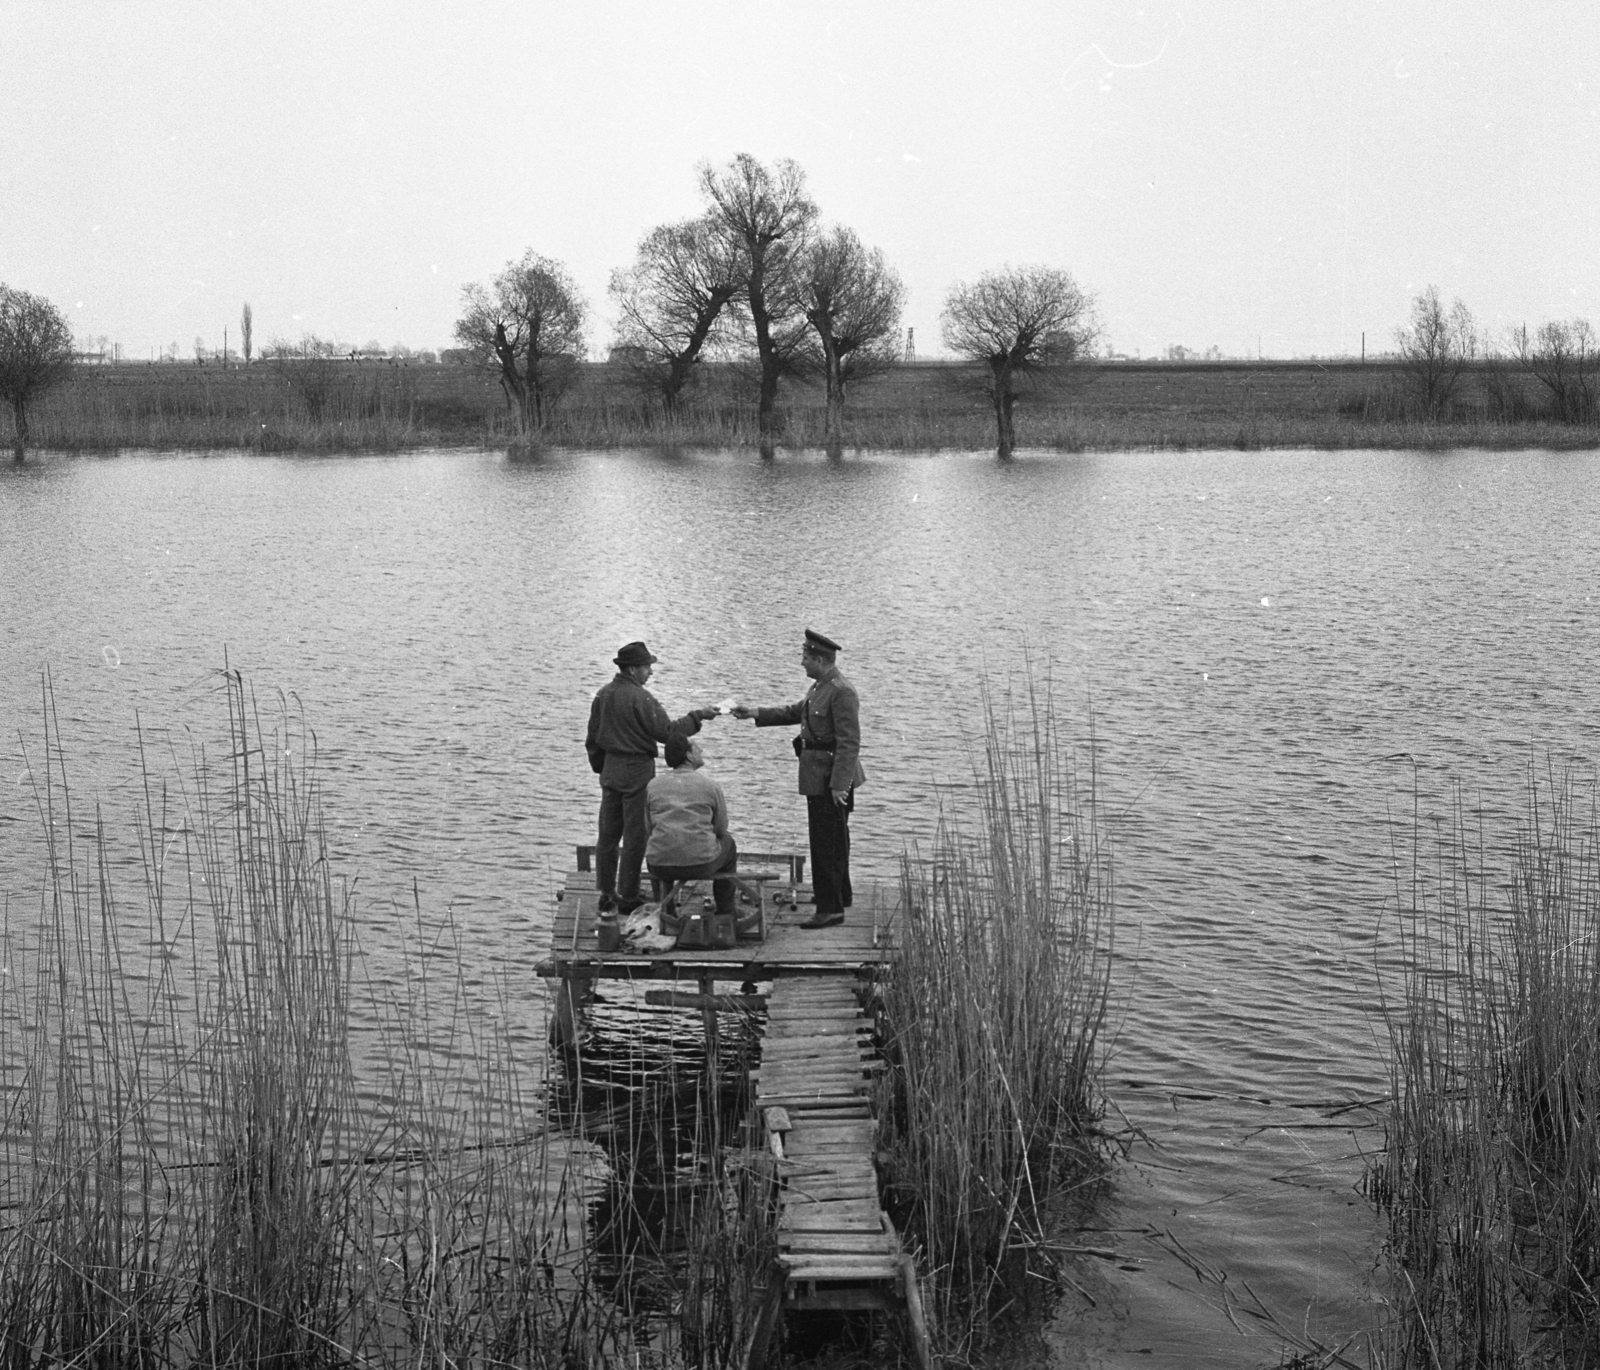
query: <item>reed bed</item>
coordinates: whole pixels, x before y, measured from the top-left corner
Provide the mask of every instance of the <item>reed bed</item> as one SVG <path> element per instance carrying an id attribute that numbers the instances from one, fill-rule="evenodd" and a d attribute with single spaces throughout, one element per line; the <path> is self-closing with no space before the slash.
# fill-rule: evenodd
<path id="1" fill-rule="evenodd" d="M 1084 770 L 1056 715 L 1047 684 L 1031 679 L 1018 694 L 986 699 L 986 729 L 969 806 L 945 805 L 930 852 L 905 858 L 902 879 L 908 918 L 882 1007 L 885 1053 L 892 1066 L 880 1100 L 890 1208 L 931 1279 L 926 1306 L 935 1339 L 947 1355 L 960 1356 L 987 1340 L 1005 1306 L 1021 1296 L 1047 1258 L 1051 1227 L 1062 1219 L 1063 1203 L 1101 1174 L 1102 1074 L 1113 916 L 1110 852 L 1096 805 L 1092 744 Z"/>
<path id="2" fill-rule="evenodd" d="M 1414 847 L 1409 885 L 1398 892 L 1406 956 L 1404 979 L 1389 1009 L 1394 1093 L 1384 1149 L 1366 1176 L 1369 1190 L 1388 1222 L 1387 1258 L 1395 1316 L 1386 1361 L 1398 1370 L 1593 1365 L 1600 1361 L 1600 840 L 1594 785 L 1529 774 L 1525 814 L 1502 872 L 1490 870 L 1489 843 L 1458 800 L 1430 861 Z"/>
<path id="3" fill-rule="evenodd" d="M 415 979 L 393 1005 L 382 1085 L 358 1090 L 349 1034 L 355 963 L 349 891 L 330 872 L 317 797 L 314 737 L 287 709 L 276 731 L 264 729 L 241 679 L 226 676 L 230 746 L 219 764 L 200 751 L 169 785 L 149 762 L 130 855 L 97 809 L 90 821 L 76 811 L 54 714 L 34 773 L 47 876 L 37 917 L 8 907 L 0 992 L 0 1063 L 7 1087 L 0 1141 L 0 1363 L 10 1370 L 38 1367 L 635 1365 L 629 1328 L 588 1276 L 584 1213 L 603 1161 L 595 1148 L 546 1134 L 537 1073 L 488 1025 L 466 1026 L 460 985 Z"/>
<path id="4" fill-rule="evenodd" d="M 752 389 L 736 366 L 709 366 L 682 406 L 670 415 L 631 385 L 622 367 L 587 363 L 538 433 L 522 434 L 492 375 L 461 365 L 395 364 L 300 358 L 229 367 L 162 364 L 85 367 L 38 403 L 33 415 L 34 442 L 43 449 L 93 452 L 129 449 L 284 452 L 395 451 L 444 446 L 507 448 L 522 454 L 561 448 L 824 449 L 825 407 L 819 386 L 797 379 L 782 390 L 775 432 L 760 433 Z M 1445 418 L 1422 419 L 1407 401 L 1402 378 L 1393 366 L 1297 363 L 1166 364 L 1085 363 L 1068 384 L 1027 396 L 1017 410 L 1019 446 L 1040 451 L 1416 448 L 1592 448 L 1600 444 L 1600 428 L 1592 423 L 1558 423 L 1532 406 L 1497 402 L 1488 390 L 1491 374 Z M 984 451 L 994 448 L 993 416 L 962 366 L 923 363 L 899 367 L 853 393 L 845 411 L 845 450 Z"/>

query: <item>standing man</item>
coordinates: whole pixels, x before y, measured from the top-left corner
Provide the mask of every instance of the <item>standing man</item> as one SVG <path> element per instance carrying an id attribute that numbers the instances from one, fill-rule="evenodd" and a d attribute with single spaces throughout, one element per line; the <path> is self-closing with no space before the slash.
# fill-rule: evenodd
<path id="1" fill-rule="evenodd" d="M 627 916 L 644 902 L 640 896 L 640 877 L 647 840 L 646 789 L 655 772 L 656 748 L 675 730 L 687 735 L 698 732 L 701 721 L 717 715 L 713 705 L 691 710 L 681 719 L 673 721 L 645 686 L 657 660 L 641 640 L 624 645 L 614 659 L 619 673 L 593 697 L 585 744 L 591 767 L 599 775 L 601 790 L 596 860 L 599 908 Z"/>
<path id="2" fill-rule="evenodd" d="M 801 667 L 812 682 L 804 699 L 794 705 L 754 709 L 739 704 L 732 711 L 736 717 L 754 719 L 757 727 L 799 724 L 801 731 L 792 741 L 799 761 L 799 792 L 806 796 L 815 911 L 801 926 L 816 929 L 842 923 L 852 898 L 849 864 L 850 839 L 848 821 L 854 806 L 854 788 L 866 779 L 859 761 L 860 735 L 857 689 L 839 672 L 835 663 L 839 645 L 807 627 L 801 651 Z"/>

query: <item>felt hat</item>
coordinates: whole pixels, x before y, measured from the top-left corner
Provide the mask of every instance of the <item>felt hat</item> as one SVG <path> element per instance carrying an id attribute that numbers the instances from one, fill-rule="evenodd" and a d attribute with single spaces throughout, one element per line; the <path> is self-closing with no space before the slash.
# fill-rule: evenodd
<path id="1" fill-rule="evenodd" d="M 644 641 L 633 641 L 621 647 L 614 661 L 617 666 L 624 668 L 653 664 L 658 660 L 649 650 Z"/>

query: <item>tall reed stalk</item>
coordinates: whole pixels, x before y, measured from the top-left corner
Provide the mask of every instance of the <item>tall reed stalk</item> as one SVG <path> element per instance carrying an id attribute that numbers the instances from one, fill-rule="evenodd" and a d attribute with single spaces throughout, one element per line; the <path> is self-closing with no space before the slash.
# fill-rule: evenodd
<path id="1" fill-rule="evenodd" d="M 1039 1255 L 1065 1192 L 1099 1172 L 1103 1051 L 1113 917 L 1109 850 L 1096 803 L 1092 746 L 1083 771 L 1078 750 L 1062 733 L 1048 687 L 1030 677 L 1018 696 L 986 697 L 983 749 L 975 761 L 973 810 L 945 806 L 930 853 L 905 858 L 902 880 L 907 919 L 899 931 L 900 953 L 882 1005 L 891 1071 L 884 1107 L 891 1205 L 932 1276 L 929 1314 L 946 1349 L 956 1353 L 986 1337 L 994 1317 Z"/>
<path id="2" fill-rule="evenodd" d="M 242 679 L 225 676 L 229 744 L 221 766 L 200 751 L 169 787 L 146 755 L 135 842 L 125 849 L 101 812 L 79 821 L 48 688 L 43 763 L 34 767 L 45 877 L 36 919 L 8 906 L 0 981 L 0 1077 L 5 1081 L 0 1165 L 0 1368 L 314 1365 L 605 1367 L 633 1363 L 625 1330 L 586 1274 L 587 1149 L 554 1143 L 543 1130 L 539 1069 L 493 1026 L 467 1018 L 460 972 L 386 1000 L 356 982 L 350 890 L 331 874 L 318 798 L 314 737 L 286 708 L 275 731 L 264 729 Z M 351 1019 L 358 1010 L 376 1024 L 383 1059 L 352 1065 Z M 427 966 L 448 949 L 449 925 L 412 959 Z"/>
<path id="3" fill-rule="evenodd" d="M 1485 837 L 1457 802 L 1428 868 L 1414 851 L 1410 886 L 1399 891 L 1406 959 L 1403 983 L 1389 1011 L 1394 1092 L 1384 1151 L 1369 1170 L 1368 1186 L 1388 1221 L 1387 1256 L 1396 1315 L 1388 1355 L 1395 1367 L 1589 1366 L 1600 1361 L 1600 855 L 1594 787 L 1530 774 L 1525 812 L 1504 872 L 1490 873 Z"/>

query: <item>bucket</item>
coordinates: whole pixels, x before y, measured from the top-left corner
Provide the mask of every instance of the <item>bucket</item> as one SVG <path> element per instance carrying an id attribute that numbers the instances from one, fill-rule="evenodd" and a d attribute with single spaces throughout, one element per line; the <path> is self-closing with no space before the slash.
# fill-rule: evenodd
<path id="1" fill-rule="evenodd" d="M 613 952 L 619 949 L 620 935 L 618 920 L 616 914 L 610 911 L 602 911 L 599 916 L 596 928 L 598 948 L 601 953 Z"/>

